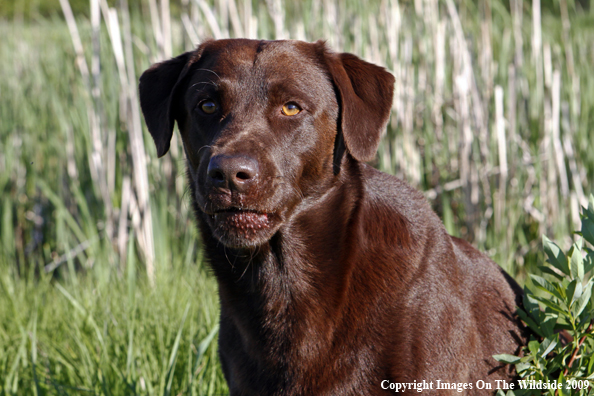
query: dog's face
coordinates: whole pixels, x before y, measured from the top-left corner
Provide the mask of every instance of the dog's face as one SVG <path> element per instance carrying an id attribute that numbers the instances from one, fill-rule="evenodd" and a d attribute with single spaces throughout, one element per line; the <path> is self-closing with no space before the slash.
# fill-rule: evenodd
<path id="1" fill-rule="evenodd" d="M 140 97 L 144 115 L 161 157 L 168 149 L 174 121 L 178 122 L 186 154 L 193 197 L 213 235 L 226 246 L 236 248 L 259 246 L 269 240 L 295 213 L 312 204 L 331 188 L 340 170 L 340 164 L 346 151 L 357 160 L 367 160 L 375 154 L 381 131 L 387 121 L 392 97 L 393 77 L 382 69 L 348 54 L 337 55 L 329 52 L 321 42 L 313 44 L 293 41 L 221 40 L 207 42 L 194 51 L 154 66 L 141 76 Z"/>
<path id="2" fill-rule="evenodd" d="M 310 46 L 286 42 L 230 42 L 203 47 L 202 58 L 189 77 L 182 102 L 184 119 L 180 127 L 198 207 L 207 215 L 206 220 L 214 235 L 224 244 L 233 247 L 258 245 L 268 240 L 288 218 L 302 199 L 316 193 L 316 183 L 321 180 L 329 181 L 332 177 L 332 157 L 338 112 L 338 105 L 331 82 L 321 65 L 301 60 L 314 57 Z"/>

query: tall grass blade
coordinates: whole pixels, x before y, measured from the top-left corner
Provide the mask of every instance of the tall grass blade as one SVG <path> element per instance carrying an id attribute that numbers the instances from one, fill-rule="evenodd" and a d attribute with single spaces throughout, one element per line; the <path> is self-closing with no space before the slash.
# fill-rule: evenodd
<path id="1" fill-rule="evenodd" d="M 178 351 L 185 321 L 190 308 L 190 303 L 188 302 L 185 309 L 179 329 L 172 348 L 167 369 L 166 376 L 167 384 L 165 390 L 165 395 L 169 396 L 171 393 L 172 384 L 174 375 L 175 365 L 177 359 Z"/>
<path id="2" fill-rule="evenodd" d="M 81 304 L 77 301 L 72 296 L 63 286 L 56 282 L 55 286 L 68 300 L 77 311 L 87 319 L 95 331 L 96 336 L 102 347 L 104 350 L 105 346 L 103 337 L 100 329 L 94 319 Z"/>

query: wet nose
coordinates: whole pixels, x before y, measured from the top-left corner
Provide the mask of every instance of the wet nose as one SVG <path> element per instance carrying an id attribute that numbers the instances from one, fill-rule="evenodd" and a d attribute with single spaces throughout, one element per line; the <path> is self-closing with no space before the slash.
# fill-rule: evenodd
<path id="1" fill-rule="evenodd" d="M 211 158 L 208 165 L 207 172 L 208 180 L 212 186 L 231 190 L 242 193 L 246 192 L 251 185 L 255 184 L 258 174 L 258 162 L 254 159 L 250 157 L 241 155 L 216 155 Z"/>

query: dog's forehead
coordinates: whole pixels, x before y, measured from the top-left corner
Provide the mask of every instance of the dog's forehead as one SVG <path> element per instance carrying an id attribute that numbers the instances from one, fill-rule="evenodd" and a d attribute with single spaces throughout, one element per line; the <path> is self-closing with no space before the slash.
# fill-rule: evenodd
<path id="1" fill-rule="evenodd" d="M 268 81 L 294 79 L 300 80 L 305 79 L 318 83 L 327 77 L 319 55 L 314 44 L 292 40 L 267 41 L 263 40 L 229 39 L 231 40 L 219 40 L 208 43 L 203 49 L 203 58 L 201 63 L 210 70 L 216 73 L 219 79 L 232 79 L 245 78 L 249 76 L 260 78 L 264 78 Z"/>

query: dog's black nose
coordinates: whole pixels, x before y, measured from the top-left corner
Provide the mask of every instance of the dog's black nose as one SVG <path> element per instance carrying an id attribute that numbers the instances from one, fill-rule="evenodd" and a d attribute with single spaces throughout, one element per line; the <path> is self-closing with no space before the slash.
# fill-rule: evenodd
<path id="1" fill-rule="evenodd" d="M 216 155 L 210 159 L 207 170 L 208 181 L 215 187 L 223 188 L 239 192 L 245 192 L 254 182 L 258 175 L 258 162 L 254 159 L 250 157 L 241 155 L 234 156 L 224 155 Z"/>

